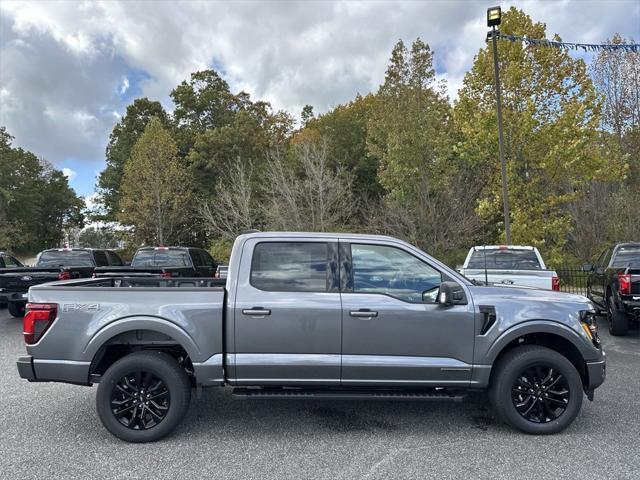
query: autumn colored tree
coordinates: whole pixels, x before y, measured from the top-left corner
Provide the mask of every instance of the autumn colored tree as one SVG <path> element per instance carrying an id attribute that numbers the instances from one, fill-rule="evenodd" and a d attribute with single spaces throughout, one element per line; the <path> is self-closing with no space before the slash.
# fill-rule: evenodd
<path id="1" fill-rule="evenodd" d="M 601 104 L 585 64 L 581 59 L 573 59 L 565 50 L 538 46 L 526 46 L 517 42 L 501 41 L 498 46 L 499 65 L 503 92 L 503 110 L 505 130 L 505 152 L 510 198 L 513 242 L 538 246 L 550 262 L 559 262 L 571 227 L 571 218 L 566 206 L 585 193 L 585 187 L 591 179 L 603 179 L 621 174 L 621 166 L 602 156 L 598 145 Z M 500 234 L 504 232 L 501 219 L 502 203 L 498 152 L 492 55 L 491 49 L 487 46 L 478 52 L 471 70 L 467 73 L 455 107 L 455 122 L 462 134 L 461 155 L 481 164 L 484 175 L 476 180 L 486 186 L 480 200 L 478 212 L 491 223 L 498 225 Z M 546 29 L 543 23 L 535 22 L 522 11 L 513 7 L 503 14 L 501 33 L 523 35 L 531 38 L 546 38 Z"/>
<path id="2" fill-rule="evenodd" d="M 189 178 L 179 163 L 176 145 L 167 129 L 163 127 L 161 120 L 154 118 L 149 123 L 141 136 L 134 146 L 129 160 L 125 164 L 118 218 L 122 224 L 132 226 L 135 240 L 140 244 L 153 244 L 164 245 L 177 242 L 181 235 L 178 227 L 183 223 L 186 214 L 191 206 Z"/>

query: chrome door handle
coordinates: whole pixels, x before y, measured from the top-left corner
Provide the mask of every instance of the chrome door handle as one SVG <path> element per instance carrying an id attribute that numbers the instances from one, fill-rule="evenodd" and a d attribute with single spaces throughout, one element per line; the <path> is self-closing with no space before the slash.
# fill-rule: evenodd
<path id="1" fill-rule="evenodd" d="M 360 310 L 354 311 L 350 311 L 350 316 L 354 317 L 363 318 L 371 318 L 379 316 L 377 311 L 366 310 L 362 309 Z"/>
<path id="2" fill-rule="evenodd" d="M 247 309 L 243 309 L 242 312 L 244 315 L 259 316 L 264 316 L 272 314 L 270 309 L 265 309 L 258 307 L 257 308 Z"/>

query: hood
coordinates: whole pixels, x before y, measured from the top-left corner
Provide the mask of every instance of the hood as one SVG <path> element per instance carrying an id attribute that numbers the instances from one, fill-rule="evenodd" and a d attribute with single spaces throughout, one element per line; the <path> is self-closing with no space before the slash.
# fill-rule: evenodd
<path id="1" fill-rule="evenodd" d="M 525 302 L 530 301 L 538 303 L 541 302 L 548 302 L 554 304 L 560 303 L 565 304 L 576 304 L 591 305 L 590 300 L 584 296 L 575 294 L 518 286 L 468 286 L 474 298 L 475 303 L 507 301 L 511 300 Z"/>

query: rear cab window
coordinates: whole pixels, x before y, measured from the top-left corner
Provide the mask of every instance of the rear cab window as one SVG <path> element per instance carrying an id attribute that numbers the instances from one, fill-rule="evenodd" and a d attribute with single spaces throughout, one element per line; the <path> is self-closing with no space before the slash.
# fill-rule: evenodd
<path id="1" fill-rule="evenodd" d="M 152 249 L 147 250 L 139 250 L 135 255 L 131 264 L 132 267 L 191 267 L 192 263 L 189 254 L 186 250 L 172 249 Z"/>
<path id="2" fill-rule="evenodd" d="M 467 266 L 468 269 L 484 269 L 511 270 L 541 270 L 542 268 L 538 258 L 533 250 L 503 249 L 486 249 L 482 250 L 473 250 Z"/>
<path id="3" fill-rule="evenodd" d="M 37 267 L 51 268 L 60 267 L 91 267 L 95 266 L 93 258 L 90 251 L 82 250 L 52 250 L 42 252 L 37 262 Z"/>
<path id="4" fill-rule="evenodd" d="M 621 246 L 617 249 L 615 254 L 612 259 L 611 264 L 612 267 L 640 267 L 640 245 L 630 245 L 628 246 Z"/>
<path id="5" fill-rule="evenodd" d="M 327 265 L 328 261 L 328 242 L 260 242 L 254 246 L 251 266 L 250 283 L 255 288 L 266 291 L 297 292 L 327 292 L 329 282 Z"/>

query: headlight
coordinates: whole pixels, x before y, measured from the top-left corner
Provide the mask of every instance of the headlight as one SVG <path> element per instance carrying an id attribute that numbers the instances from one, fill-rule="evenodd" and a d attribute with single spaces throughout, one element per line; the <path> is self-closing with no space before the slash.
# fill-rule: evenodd
<path id="1" fill-rule="evenodd" d="M 599 348 L 601 344 L 598 334 L 598 330 L 596 318 L 596 314 L 595 310 L 584 310 L 580 312 L 580 323 L 583 329 L 595 346 Z"/>

